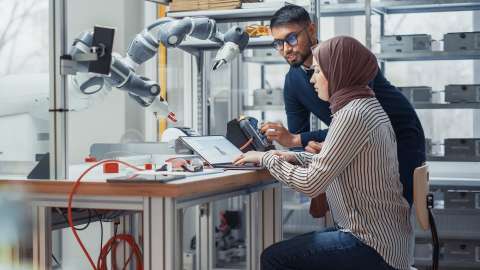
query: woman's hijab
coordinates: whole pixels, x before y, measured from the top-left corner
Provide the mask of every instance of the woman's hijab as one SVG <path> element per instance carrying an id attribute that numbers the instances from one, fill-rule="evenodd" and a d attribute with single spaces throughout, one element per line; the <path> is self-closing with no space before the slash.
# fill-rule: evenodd
<path id="1" fill-rule="evenodd" d="M 368 85 L 375 77 L 378 71 L 378 64 L 375 55 L 354 38 L 345 36 L 338 36 L 321 43 L 313 49 L 313 56 L 315 58 L 328 82 L 328 87 L 330 107 L 333 114 L 351 101 L 355 99 L 373 97 L 374 93 Z"/>

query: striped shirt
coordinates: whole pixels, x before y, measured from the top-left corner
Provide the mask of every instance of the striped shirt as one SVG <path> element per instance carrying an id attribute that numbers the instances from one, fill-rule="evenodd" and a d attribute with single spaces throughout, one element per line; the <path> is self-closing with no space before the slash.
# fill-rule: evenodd
<path id="1" fill-rule="evenodd" d="M 271 173 L 275 178 L 296 190 L 313 197 L 325 192 L 335 222 L 342 231 L 350 232 L 364 243 L 377 251 L 390 266 L 399 269 L 410 269 L 409 247 L 413 238 L 409 205 L 402 195 L 402 185 L 399 178 L 399 174 L 395 134 L 388 117 L 376 98 L 365 98 L 353 100 L 333 115 L 329 131 L 319 154 L 301 153 L 295 153 L 299 165 L 291 164 L 270 152 L 265 153 L 261 161 L 262 165 L 268 168 Z"/>

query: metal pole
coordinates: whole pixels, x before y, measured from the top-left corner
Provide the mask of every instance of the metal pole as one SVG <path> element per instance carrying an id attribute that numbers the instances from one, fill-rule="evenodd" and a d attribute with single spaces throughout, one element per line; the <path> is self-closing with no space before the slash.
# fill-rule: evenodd
<path id="1" fill-rule="evenodd" d="M 372 13 L 371 4 L 371 0 L 365 0 L 365 22 L 366 32 L 365 30 L 366 35 L 365 44 L 367 48 L 371 49 L 372 47 L 372 42 L 371 23 L 371 17 Z"/>
<path id="2" fill-rule="evenodd" d="M 385 15 L 386 14 L 382 13 L 380 15 L 380 39 L 384 39 L 383 38 L 385 35 Z M 385 61 L 382 60 L 380 63 L 380 67 L 383 73 L 385 73 Z"/>
<path id="3" fill-rule="evenodd" d="M 50 149 L 50 179 L 62 179 L 66 178 L 67 172 L 67 105 L 67 80 L 65 75 L 60 75 L 60 56 L 65 54 L 67 46 L 67 37 L 66 0 L 50 0 L 49 5 L 49 30 L 50 44 L 49 52 L 50 58 L 49 62 L 50 92 Z"/>

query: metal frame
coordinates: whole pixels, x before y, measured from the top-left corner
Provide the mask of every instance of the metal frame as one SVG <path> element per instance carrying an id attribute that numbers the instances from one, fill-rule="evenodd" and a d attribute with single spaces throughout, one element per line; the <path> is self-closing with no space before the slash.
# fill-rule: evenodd
<path id="1" fill-rule="evenodd" d="M 66 177 L 68 160 L 67 151 L 67 114 L 68 110 L 67 105 L 67 81 L 65 75 L 60 75 L 60 56 L 65 54 L 67 46 L 66 33 L 67 22 L 66 15 L 66 0 L 49 0 L 49 40 L 50 46 L 49 51 L 50 59 L 49 63 L 50 77 L 50 109 L 51 113 L 50 120 L 50 134 L 52 139 L 50 145 L 50 177 L 53 179 L 63 179 Z"/>
<path id="2" fill-rule="evenodd" d="M 74 208 L 93 209 L 104 209 L 127 210 L 137 212 L 143 212 L 142 226 L 143 232 L 143 245 L 144 269 L 163 269 L 167 270 L 182 269 L 182 257 L 183 209 L 198 204 L 197 246 L 199 269 L 208 270 L 212 268 L 212 256 L 214 249 L 214 244 L 212 240 L 213 222 L 210 209 L 212 202 L 245 194 L 248 198 L 247 210 L 249 214 L 247 220 L 248 264 L 251 269 L 259 269 L 259 256 L 264 247 L 272 243 L 280 240 L 281 224 L 278 205 L 281 197 L 275 197 L 280 188 L 278 183 L 260 185 L 231 191 L 208 194 L 189 198 L 141 197 L 116 196 L 112 197 L 98 196 L 77 196 L 73 204 Z M 40 270 L 51 268 L 51 225 L 50 207 L 67 207 L 67 196 L 51 194 L 33 194 L 28 197 L 33 205 L 33 220 L 34 266 Z M 274 215 L 273 224 L 258 221 L 260 211 Z M 261 242 L 256 237 L 260 235 L 269 235 L 273 230 L 274 234 L 268 239 Z M 133 219 L 126 222 L 127 231 L 134 231 Z"/>
<path id="3" fill-rule="evenodd" d="M 397 0 L 384 0 L 380 2 L 378 1 L 372 3 L 372 9 L 380 11 L 386 14 L 413 13 L 456 11 L 476 10 L 480 10 L 480 2 L 473 0 L 405 0 L 401 1 Z M 269 19 L 280 6 L 275 7 L 270 7 L 250 9 L 214 10 L 189 11 L 183 12 L 168 12 L 167 16 L 176 18 L 191 17 L 198 17 L 205 16 L 214 19 L 219 22 L 232 22 L 255 21 L 260 21 Z M 365 15 L 365 7 L 363 3 L 353 3 L 351 4 L 323 4 L 318 6 L 322 8 L 318 14 L 322 17 L 351 16 L 356 16 Z M 304 7 L 309 10 L 309 6 Z"/>

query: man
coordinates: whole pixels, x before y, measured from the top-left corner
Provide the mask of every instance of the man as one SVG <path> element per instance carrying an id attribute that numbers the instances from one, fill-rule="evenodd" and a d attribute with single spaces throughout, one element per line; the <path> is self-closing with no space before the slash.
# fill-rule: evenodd
<path id="1" fill-rule="evenodd" d="M 321 149 L 321 142 L 326 138 L 327 130 L 310 131 L 310 118 L 311 112 L 328 126 L 331 120 L 331 113 L 328 102 L 323 101 L 318 98 L 314 89 L 310 82 L 310 78 L 313 72 L 310 68 L 312 61 L 311 47 L 317 44 L 316 29 L 310 18 L 308 13 L 304 8 L 294 5 L 287 5 L 278 10 L 274 15 L 270 23 L 271 32 L 274 39 L 273 45 L 286 60 L 291 67 L 286 76 L 284 86 L 284 99 L 288 125 L 288 130 L 279 123 L 267 123 L 262 126 L 261 130 L 270 140 L 274 140 L 286 147 L 304 147 L 307 152 L 318 153 Z M 408 101 L 379 71 L 370 86 L 374 91 L 376 97 L 389 117 L 395 132 L 397 141 L 400 176 L 404 189 L 404 196 L 411 206 L 413 193 L 413 171 L 425 161 L 425 140 L 423 130 L 419 120 L 412 106 Z M 317 212 L 323 209 L 313 209 L 324 207 L 319 200 L 312 200 L 311 212 L 315 217 L 322 216 Z"/>

